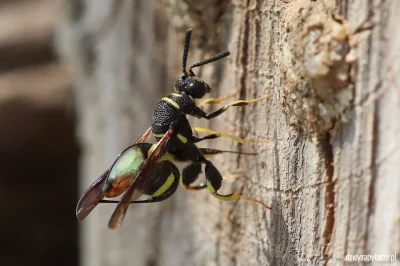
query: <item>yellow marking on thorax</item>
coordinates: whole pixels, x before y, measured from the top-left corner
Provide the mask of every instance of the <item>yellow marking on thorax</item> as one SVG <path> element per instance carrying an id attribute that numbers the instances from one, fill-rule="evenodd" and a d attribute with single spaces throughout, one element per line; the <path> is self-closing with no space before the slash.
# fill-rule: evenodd
<path id="1" fill-rule="evenodd" d="M 177 134 L 177 136 L 182 143 L 186 144 L 188 140 L 187 139 L 187 138 L 180 134 Z M 162 134 L 154 134 L 153 132 L 153 136 L 156 138 L 160 138 L 164 136 L 164 134 L 160 133 Z"/>
<path id="2" fill-rule="evenodd" d="M 163 133 L 159 134 L 152 133 L 154 134 L 152 135 L 156 138 L 161 138 L 165 135 Z"/>
<path id="3" fill-rule="evenodd" d="M 155 197 L 159 196 L 166 192 L 171 186 L 173 183 L 175 178 L 172 172 L 168 177 L 164 184 L 154 193 L 153 194 L 152 196 Z"/>
<path id="4" fill-rule="evenodd" d="M 177 134 L 177 136 L 182 143 L 186 144 L 187 142 L 187 138 L 180 134 Z"/>
<path id="5" fill-rule="evenodd" d="M 173 155 L 167 152 L 158 160 L 158 162 L 163 161 L 174 161 L 174 159 Z M 148 150 L 147 157 L 150 157 L 151 154 L 154 150 L 157 144 L 153 144 L 151 148 Z"/>
<path id="6" fill-rule="evenodd" d="M 178 97 L 182 97 L 182 95 L 177 93 L 171 93 L 171 95 Z"/>
<path id="7" fill-rule="evenodd" d="M 180 107 L 176 102 L 171 99 L 167 97 L 164 97 L 160 100 L 165 101 L 169 103 L 175 107 L 176 109 L 180 109 Z"/>

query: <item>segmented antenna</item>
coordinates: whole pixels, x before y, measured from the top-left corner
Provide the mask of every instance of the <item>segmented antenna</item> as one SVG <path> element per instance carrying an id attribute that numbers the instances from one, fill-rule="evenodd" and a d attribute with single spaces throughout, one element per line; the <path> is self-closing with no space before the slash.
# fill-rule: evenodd
<path id="1" fill-rule="evenodd" d="M 183 72 L 184 73 L 186 74 L 186 66 L 187 60 L 189 49 L 190 42 L 192 31 L 192 30 L 190 27 L 186 32 L 184 47 L 183 60 L 182 62 Z"/>
<path id="2" fill-rule="evenodd" d="M 230 52 L 228 51 L 224 51 L 212 57 L 199 62 L 192 65 L 190 67 L 189 71 L 192 72 L 191 70 L 196 67 L 198 67 L 212 62 L 215 61 L 219 60 L 230 55 Z"/>

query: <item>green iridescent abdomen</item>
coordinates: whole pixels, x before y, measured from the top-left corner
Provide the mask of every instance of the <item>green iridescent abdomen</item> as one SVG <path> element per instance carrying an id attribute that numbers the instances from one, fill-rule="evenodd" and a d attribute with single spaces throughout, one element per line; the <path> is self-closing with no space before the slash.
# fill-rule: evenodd
<path id="1" fill-rule="evenodd" d="M 142 164 L 146 158 L 138 146 L 131 146 L 121 154 L 112 167 L 106 184 L 103 190 L 105 192 L 105 196 L 110 198 L 119 196 L 122 193 L 131 185 L 136 175 Z"/>

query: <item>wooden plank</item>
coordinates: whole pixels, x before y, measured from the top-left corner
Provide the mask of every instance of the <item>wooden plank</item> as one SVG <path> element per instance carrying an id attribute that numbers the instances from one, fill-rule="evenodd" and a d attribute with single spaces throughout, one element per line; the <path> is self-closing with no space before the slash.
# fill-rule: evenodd
<path id="1" fill-rule="evenodd" d="M 222 190 L 225 194 L 246 184 L 242 193 L 258 198 L 273 206 L 273 211 L 265 210 L 262 206 L 242 201 L 236 205 L 218 201 L 205 191 L 194 193 L 180 191 L 166 202 L 144 206 L 132 206 L 122 228 L 114 233 L 107 230 L 106 225 L 113 206 L 99 206 L 82 226 L 82 265 L 189 265 L 302 265 L 309 264 L 338 265 L 345 264 L 347 254 L 393 254 L 399 250 L 399 177 L 397 137 L 399 133 L 399 44 L 397 31 L 399 4 L 395 1 L 375 1 L 373 6 L 367 6 L 361 1 L 263 1 L 234 1 L 219 22 L 227 30 L 219 36 L 233 54 L 220 65 L 214 64 L 203 68 L 197 73 L 214 87 L 212 96 L 225 95 L 237 89 L 241 98 L 253 98 L 275 91 L 272 98 L 245 108 L 234 108 L 212 122 L 192 120 L 197 126 L 205 125 L 215 130 L 235 129 L 233 134 L 250 139 L 274 139 L 273 143 L 240 145 L 225 138 L 207 142 L 207 147 L 257 152 L 257 157 L 226 155 L 212 159 L 224 175 L 243 170 L 248 179 L 227 184 Z M 101 21 L 113 7 L 107 2 L 86 4 L 85 19 L 74 20 L 71 15 L 60 32 L 64 54 L 77 72 L 77 94 L 81 120 L 80 134 L 85 150 L 82 189 L 87 187 L 113 160 L 122 148 L 135 140 L 149 124 L 152 111 L 161 94 L 170 93 L 173 83 L 167 76 L 179 74 L 182 42 L 168 26 L 168 20 L 162 16 L 163 6 L 146 1 L 122 1 L 122 7 L 110 32 L 101 38 L 95 33 L 96 26 L 83 21 Z M 191 49 L 191 63 L 207 55 L 207 43 L 198 49 Z M 211 28 L 208 24 L 200 33 L 206 35 Z M 207 5 L 196 11 L 207 14 Z M 191 23 L 183 18 L 181 27 Z M 178 5 L 190 5 L 179 0 Z M 169 2 L 168 11 L 175 7 Z M 194 28 L 193 39 L 197 38 Z"/>

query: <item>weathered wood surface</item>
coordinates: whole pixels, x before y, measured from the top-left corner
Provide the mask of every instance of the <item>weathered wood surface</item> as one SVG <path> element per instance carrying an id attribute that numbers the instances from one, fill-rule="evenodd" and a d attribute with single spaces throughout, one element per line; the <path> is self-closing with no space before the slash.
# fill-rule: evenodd
<path id="1" fill-rule="evenodd" d="M 207 48 L 226 47 L 233 53 L 224 63 L 205 67 L 198 73 L 214 87 L 213 96 L 224 95 L 238 89 L 241 98 L 253 98 L 274 91 L 273 98 L 242 109 L 234 107 L 222 116 L 209 123 L 193 121 L 197 125 L 207 125 L 216 130 L 234 129 L 234 134 L 253 139 L 274 139 L 273 143 L 239 145 L 223 138 L 206 144 L 210 147 L 257 152 L 258 157 L 230 155 L 217 157 L 214 161 L 224 175 L 243 170 L 249 177 L 244 181 L 231 182 L 221 191 L 228 192 L 245 184 L 243 193 L 261 199 L 274 207 L 269 211 L 258 205 L 241 201 L 235 204 L 216 201 L 207 191 L 195 193 L 180 191 L 165 203 L 131 207 L 122 227 L 116 231 L 107 230 L 107 222 L 114 206 L 99 206 L 82 225 L 81 250 L 83 265 L 302 265 L 311 264 L 340 265 L 350 263 L 345 260 L 346 254 L 393 254 L 400 251 L 400 180 L 399 176 L 400 90 L 399 70 L 400 66 L 399 1 L 372 1 L 368 5 L 361 1 L 248 1 L 235 1 L 222 8 L 223 16 L 205 16 L 214 12 L 206 7 L 196 13 L 204 24 L 219 23 L 214 27 L 222 32 L 217 43 L 201 43 L 201 49 L 191 49 L 190 63 L 207 56 Z M 76 93 L 80 116 L 80 135 L 84 151 L 82 163 L 82 190 L 86 188 L 113 160 L 123 148 L 134 141 L 149 126 L 151 113 L 160 96 L 172 90 L 173 78 L 179 74 L 182 46 L 183 28 L 197 24 L 187 17 L 179 22 L 179 12 L 173 15 L 174 1 L 161 1 L 161 6 L 149 1 L 122 1 L 114 23 L 107 26 L 107 32 L 101 25 L 113 8 L 109 1 L 77 1 L 61 1 L 66 16 L 59 28 L 60 49 L 75 71 L 77 83 Z M 194 28 L 193 40 L 200 38 Z M 164 10 L 169 10 L 169 17 L 164 15 Z M 181 27 L 177 34 L 173 27 Z"/>

